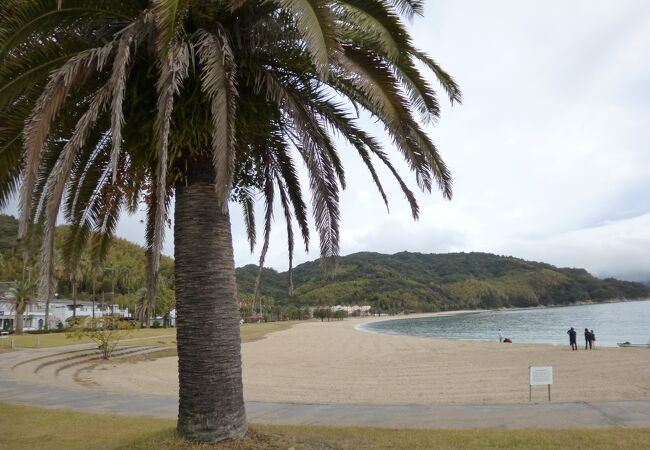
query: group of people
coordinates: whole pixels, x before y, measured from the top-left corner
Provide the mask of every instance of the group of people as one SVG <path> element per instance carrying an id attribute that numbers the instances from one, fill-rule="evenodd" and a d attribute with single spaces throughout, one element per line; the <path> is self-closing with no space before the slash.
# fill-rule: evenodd
<path id="1" fill-rule="evenodd" d="M 585 348 L 590 350 L 594 348 L 596 339 L 594 331 L 589 329 L 585 328 L 584 332 L 585 342 Z M 578 350 L 577 343 L 577 333 L 572 326 L 567 332 L 568 336 L 569 334 L 570 344 L 572 350 Z"/>

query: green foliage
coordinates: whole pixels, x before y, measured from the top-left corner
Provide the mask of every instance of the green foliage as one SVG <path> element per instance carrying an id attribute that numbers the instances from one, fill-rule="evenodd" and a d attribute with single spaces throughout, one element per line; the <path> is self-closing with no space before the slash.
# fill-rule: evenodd
<path id="1" fill-rule="evenodd" d="M 34 298 L 35 284 L 27 280 L 22 280 L 15 283 L 15 286 L 9 289 L 7 296 L 11 304 L 16 317 L 15 326 L 15 330 L 16 334 L 21 334 L 23 331 L 23 316 L 27 308 Z"/>
<path id="2" fill-rule="evenodd" d="M 134 328 L 134 324 L 116 317 L 108 316 L 104 316 L 93 319 L 88 319 L 84 321 L 74 323 L 65 334 L 69 338 L 81 340 L 83 337 L 87 337 L 96 343 L 103 359 L 109 359 L 121 339 L 125 338 L 130 332 Z"/>
<path id="3" fill-rule="evenodd" d="M 640 298 L 650 295 L 650 286 L 613 279 L 597 279 L 583 269 L 557 268 L 552 265 L 483 253 L 425 254 L 404 252 L 390 255 L 366 252 L 341 257 L 337 268 L 331 275 L 325 274 L 319 261 L 307 262 L 294 268 L 294 296 L 289 296 L 289 275 L 269 268 L 262 270 L 260 295 L 264 316 L 272 320 L 299 320 L 307 317 L 306 306 L 328 306 L 338 304 L 370 304 L 374 313 L 423 312 L 460 309 L 515 307 L 569 304 L 588 301 L 601 301 L 620 298 Z M 96 271 L 96 291 L 111 292 L 114 281 L 117 303 L 134 311 L 146 297 L 145 279 L 146 261 L 143 247 L 115 237 L 103 266 Z M 3 247 L 0 280 L 20 279 L 22 271 L 22 254 L 15 238 L 18 224 L 13 217 L 0 215 L 0 243 Z M 161 262 L 161 282 L 156 297 L 155 315 L 164 316 L 175 307 L 174 260 L 164 256 Z M 251 306 L 258 269 L 254 264 L 237 268 L 238 297 L 250 304 L 242 308 L 242 316 L 246 317 L 253 313 Z M 86 266 L 78 283 L 78 298 L 89 298 L 92 291 L 92 266 Z M 72 292 L 71 282 L 60 269 L 57 291 L 66 297 Z M 62 227 L 58 233 L 57 250 L 59 255 L 68 228 Z M 36 261 L 30 260 L 31 274 L 35 274 Z M 259 303 L 254 307 L 259 312 Z"/>
<path id="4" fill-rule="evenodd" d="M 288 275 L 269 269 L 263 270 L 261 291 L 263 295 L 270 296 L 279 307 L 310 305 L 370 304 L 374 313 L 425 312 L 462 309 L 489 309 L 507 307 L 529 307 L 543 305 L 560 305 L 591 301 L 596 302 L 614 299 L 630 299 L 650 296 L 650 287 L 641 284 L 611 279 L 597 279 L 582 269 L 557 268 L 548 264 L 526 261 L 518 258 L 479 253 L 425 254 L 404 252 L 391 255 L 366 252 L 341 257 L 336 270 L 330 275 L 325 274 L 319 261 L 304 263 L 294 268 L 294 298 L 287 295 Z M 254 288 L 255 265 L 236 269 L 239 289 L 245 294 Z"/>
<path id="5" fill-rule="evenodd" d="M 146 261 L 145 250 L 138 245 L 119 238 L 113 238 L 105 259 L 101 262 L 93 262 L 89 245 L 83 250 L 75 267 L 75 273 L 70 273 L 64 261 L 63 249 L 70 230 L 68 226 L 57 227 L 55 246 L 55 261 L 57 278 L 56 292 L 65 297 L 72 297 L 73 282 L 77 284 L 77 298 L 91 300 L 94 280 L 97 300 L 102 292 L 107 293 L 104 297 L 118 302 L 120 305 L 135 309 L 138 290 L 145 286 Z M 23 271 L 23 256 L 22 249 L 25 243 L 18 242 L 18 220 L 9 215 L 0 215 L 0 281 L 21 280 Z M 157 296 L 156 313 L 163 314 L 174 308 L 175 303 L 174 286 L 174 260 L 163 256 L 161 260 L 160 291 Z M 38 272 L 39 243 L 33 242 L 31 246 L 25 270 L 27 276 L 34 282 Z M 110 299 L 112 291 L 116 297 Z"/>

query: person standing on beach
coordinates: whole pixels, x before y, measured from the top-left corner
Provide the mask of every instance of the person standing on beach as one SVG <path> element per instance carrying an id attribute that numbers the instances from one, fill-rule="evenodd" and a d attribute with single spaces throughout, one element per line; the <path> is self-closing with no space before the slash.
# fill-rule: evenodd
<path id="1" fill-rule="evenodd" d="M 595 348 L 595 343 L 596 339 L 595 334 L 593 330 L 591 330 L 590 333 L 590 337 L 591 339 L 590 344 L 590 348 L 591 348 L 593 344 L 593 348 Z"/>
<path id="2" fill-rule="evenodd" d="M 504 342 L 503 341 L 503 337 L 502 330 L 500 329 L 498 329 L 498 338 L 500 343 Z"/>
<path id="3" fill-rule="evenodd" d="M 570 340 L 570 345 L 572 349 L 573 350 L 577 350 L 577 341 L 576 343 L 577 334 L 573 327 L 572 327 L 566 332 L 569 336 Z"/>
<path id="4" fill-rule="evenodd" d="M 584 331 L 585 341 L 585 350 L 593 348 L 592 347 L 592 336 L 590 331 L 589 331 L 586 327 Z"/>

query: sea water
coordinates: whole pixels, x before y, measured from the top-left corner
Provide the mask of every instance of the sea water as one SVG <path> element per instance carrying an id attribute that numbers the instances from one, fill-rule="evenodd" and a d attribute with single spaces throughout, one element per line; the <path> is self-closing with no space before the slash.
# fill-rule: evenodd
<path id="1" fill-rule="evenodd" d="M 458 315 L 390 320 L 365 324 L 361 329 L 374 332 L 428 337 L 435 338 L 492 341 L 498 341 L 498 330 L 501 329 L 503 336 L 511 338 L 514 343 L 569 344 L 567 330 L 573 326 L 578 336 L 578 344 L 584 345 L 584 328 L 592 329 L 596 336 L 596 344 L 602 346 L 616 346 L 616 343 L 627 341 L 634 344 L 647 344 L 650 340 L 650 298 L 649 300 L 556 307 L 536 308 L 465 313 Z"/>

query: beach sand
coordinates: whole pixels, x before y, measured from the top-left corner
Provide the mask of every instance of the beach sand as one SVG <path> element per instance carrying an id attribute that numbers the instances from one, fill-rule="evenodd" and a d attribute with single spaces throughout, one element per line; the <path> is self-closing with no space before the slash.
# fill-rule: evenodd
<path id="1" fill-rule="evenodd" d="M 528 403 L 528 365 L 551 365 L 554 371 L 553 402 L 600 401 L 634 399 L 650 399 L 650 348 L 601 348 L 591 351 L 571 351 L 569 346 L 441 340 L 427 338 L 374 334 L 354 329 L 359 325 L 378 318 L 353 318 L 342 321 L 301 323 L 287 330 L 271 334 L 261 341 L 244 344 L 242 348 L 245 394 L 247 401 L 342 404 L 416 404 L 449 403 L 471 404 Z M 149 362 L 102 365 L 87 374 L 95 387 L 125 393 L 177 395 L 177 359 L 168 357 Z M 533 390 L 533 401 L 546 401 L 547 391 L 546 386 L 535 386 Z"/>

